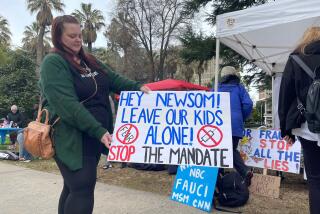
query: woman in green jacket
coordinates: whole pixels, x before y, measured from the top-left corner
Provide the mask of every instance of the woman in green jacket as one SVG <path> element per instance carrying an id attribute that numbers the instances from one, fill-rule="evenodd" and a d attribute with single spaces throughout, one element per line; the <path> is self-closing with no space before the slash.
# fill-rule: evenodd
<path id="1" fill-rule="evenodd" d="M 112 122 L 112 115 L 108 96 L 110 92 L 118 93 L 123 90 L 139 90 L 148 93 L 150 89 L 135 82 L 124 78 L 112 71 L 110 67 L 101 63 L 94 57 L 83 50 L 82 43 L 81 27 L 77 19 L 72 16 L 64 15 L 55 18 L 52 25 L 52 41 L 54 48 L 52 52 L 45 57 L 41 65 L 40 80 L 40 87 L 45 100 L 44 106 L 48 109 L 52 117 L 52 121 L 59 117 L 61 118 L 54 126 L 54 138 L 56 154 L 55 160 L 59 168 L 64 180 L 64 186 L 60 197 L 58 211 L 59 214 L 85 214 L 92 213 L 94 201 L 94 190 L 96 182 L 96 169 L 102 151 L 109 147 L 111 142 Z"/>

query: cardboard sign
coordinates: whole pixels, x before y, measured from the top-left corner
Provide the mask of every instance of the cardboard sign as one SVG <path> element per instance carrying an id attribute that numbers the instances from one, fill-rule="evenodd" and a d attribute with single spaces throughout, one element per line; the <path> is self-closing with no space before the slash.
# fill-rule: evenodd
<path id="1" fill-rule="evenodd" d="M 297 141 L 292 145 L 289 144 L 281 138 L 280 131 L 276 130 L 268 130 L 246 129 L 244 135 L 244 137 L 240 143 L 238 148 L 241 156 L 245 162 L 246 165 L 249 166 L 261 168 L 294 173 L 299 174 L 300 170 L 301 145 L 299 141 Z"/>
<path id="2" fill-rule="evenodd" d="M 205 211 L 210 212 L 212 206 L 213 196 L 217 178 L 218 172 L 218 168 L 209 167 L 185 166 L 179 166 L 177 174 L 174 184 L 172 192 L 171 199 Z"/>
<path id="3" fill-rule="evenodd" d="M 119 104 L 113 138 L 113 142 L 109 150 L 108 161 L 114 161 L 144 163 L 186 165 L 196 165 L 229 168 L 233 167 L 230 109 L 230 99 L 228 93 L 220 93 L 197 91 L 180 92 L 172 91 L 164 91 L 160 92 L 154 91 L 149 94 L 145 94 L 141 92 L 122 92 L 120 95 Z"/>
<path id="4" fill-rule="evenodd" d="M 250 188 L 249 186 L 249 191 L 254 194 L 255 194 L 272 198 L 279 198 L 280 192 L 280 185 L 281 177 L 275 176 L 266 175 L 258 174 L 254 174 L 253 179 L 252 177 Z"/>

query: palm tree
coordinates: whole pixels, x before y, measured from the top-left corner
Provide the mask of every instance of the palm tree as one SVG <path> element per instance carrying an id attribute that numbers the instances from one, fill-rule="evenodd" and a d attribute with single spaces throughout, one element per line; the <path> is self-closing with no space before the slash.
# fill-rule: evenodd
<path id="1" fill-rule="evenodd" d="M 84 43 L 88 44 L 88 49 L 91 53 L 92 49 L 92 43 L 96 41 L 97 37 L 97 31 L 98 31 L 104 26 L 105 26 L 104 22 L 104 18 L 101 11 L 96 9 L 92 10 L 92 5 L 90 2 L 89 4 L 81 3 L 81 11 L 77 10 L 71 14 L 74 16 L 79 20 L 84 27 L 82 31 L 82 34 Z"/>
<path id="2" fill-rule="evenodd" d="M 63 8 L 65 5 L 60 1 L 62 0 L 27 0 L 28 9 L 33 13 L 37 12 L 37 22 L 39 26 L 39 32 L 37 45 L 36 72 L 37 77 L 39 77 L 39 70 L 40 66 L 43 56 L 43 40 L 45 32 L 46 26 L 50 26 L 53 19 L 52 11 L 53 9 L 59 12 L 63 12 Z"/>
<path id="3" fill-rule="evenodd" d="M 34 22 L 30 25 L 25 27 L 25 31 L 23 33 L 24 36 L 22 40 L 23 45 L 23 49 L 24 49 L 30 52 L 34 55 L 36 55 L 37 51 L 37 46 L 40 28 L 37 22 Z M 46 36 L 46 35 L 49 31 L 46 27 L 43 42 L 43 46 L 45 51 L 43 51 L 43 56 L 49 50 L 50 46 L 49 37 Z"/>
<path id="4" fill-rule="evenodd" d="M 11 39 L 10 36 L 11 38 L 11 33 L 8 26 L 8 21 L 4 17 L 0 16 L 0 45 L 3 45 L 4 46 L 9 44 Z"/>

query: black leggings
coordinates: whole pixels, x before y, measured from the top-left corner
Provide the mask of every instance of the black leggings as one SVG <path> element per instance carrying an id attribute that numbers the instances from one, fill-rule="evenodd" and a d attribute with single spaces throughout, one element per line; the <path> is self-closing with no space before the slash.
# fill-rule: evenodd
<path id="1" fill-rule="evenodd" d="M 310 213 L 313 214 L 319 214 L 320 212 L 320 148 L 317 144 L 317 142 L 307 140 L 300 137 L 299 138 L 303 149 L 304 161 L 309 189 L 309 201 Z"/>
<path id="2" fill-rule="evenodd" d="M 91 214 L 93 210 L 94 202 L 94 191 L 96 182 L 97 172 L 96 168 L 100 158 L 100 154 L 98 157 L 83 156 L 83 166 L 80 170 L 72 171 L 65 165 L 59 159 L 55 158 L 57 164 L 63 177 L 64 183 L 63 189 L 59 201 L 58 214 Z"/>

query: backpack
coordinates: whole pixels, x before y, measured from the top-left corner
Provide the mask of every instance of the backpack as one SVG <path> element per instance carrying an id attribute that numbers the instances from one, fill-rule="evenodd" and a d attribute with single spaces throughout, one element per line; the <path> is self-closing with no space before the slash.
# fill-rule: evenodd
<path id="1" fill-rule="evenodd" d="M 302 102 L 297 97 L 298 101 L 298 105 L 297 107 L 302 115 L 306 118 L 309 130 L 314 133 L 320 133 L 320 79 L 316 78 L 316 74 L 303 62 L 301 58 L 300 58 L 296 55 L 291 55 L 291 58 L 308 74 L 313 81 L 311 85 L 309 87 L 306 100 L 306 106 L 303 106 Z"/>
<path id="2" fill-rule="evenodd" d="M 220 173 L 217 180 L 216 188 L 217 186 L 217 190 L 215 193 L 217 199 L 220 205 L 228 207 L 236 207 L 244 205 L 248 201 L 249 197 L 249 190 L 245 182 L 245 181 L 238 172 L 231 172 L 223 176 Z"/>

